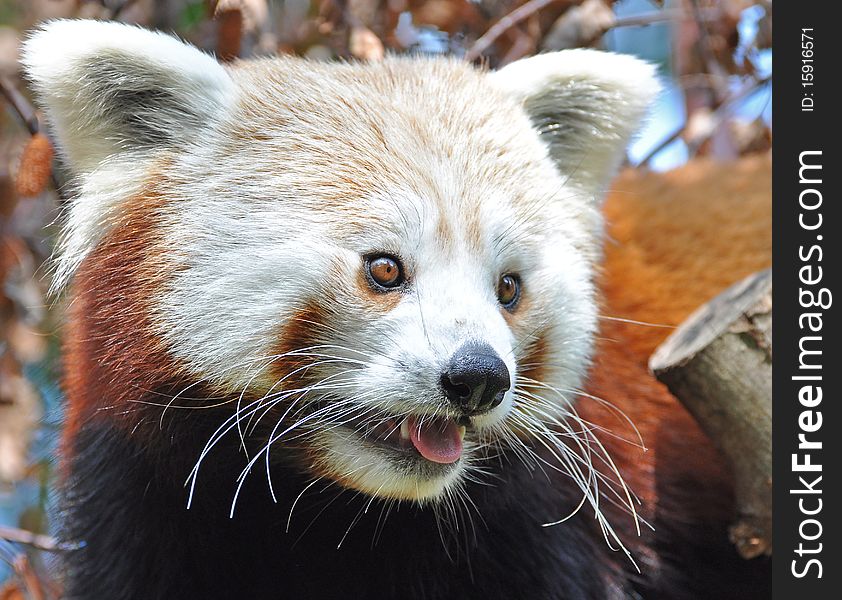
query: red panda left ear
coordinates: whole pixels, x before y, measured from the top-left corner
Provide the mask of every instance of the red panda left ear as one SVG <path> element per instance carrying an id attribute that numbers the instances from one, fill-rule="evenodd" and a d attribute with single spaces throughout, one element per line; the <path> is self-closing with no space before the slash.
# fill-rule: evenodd
<path id="1" fill-rule="evenodd" d="M 493 84 L 506 92 L 522 105 L 542 140 L 547 144 L 550 155 L 563 175 L 600 196 L 622 160 L 625 147 L 651 102 L 660 90 L 654 66 L 631 56 L 586 49 L 577 49 L 544 54 L 516 61 L 488 75 Z"/>
<path id="2" fill-rule="evenodd" d="M 57 20 L 42 25 L 23 45 L 22 62 L 39 100 L 46 110 L 48 121 L 57 139 L 61 153 L 74 175 L 85 176 L 110 157 L 122 155 L 131 163 L 147 158 L 156 150 L 169 149 L 193 142 L 199 136 L 206 134 L 225 114 L 235 99 L 235 86 L 224 68 L 211 57 L 171 36 L 120 23 L 78 20 Z"/>
<path id="3" fill-rule="evenodd" d="M 222 127 L 238 97 L 238 89 L 226 70 L 213 58 L 171 36 L 113 22 L 58 20 L 41 25 L 22 46 L 22 65 L 48 121 L 64 163 L 73 177 L 75 193 L 67 211 L 56 255 L 53 291 L 61 289 L 103 233 L 117 221 L 123 199 L 137 193 L 157 156 L 187 147 L 213 146 L 212 138 Z"/>

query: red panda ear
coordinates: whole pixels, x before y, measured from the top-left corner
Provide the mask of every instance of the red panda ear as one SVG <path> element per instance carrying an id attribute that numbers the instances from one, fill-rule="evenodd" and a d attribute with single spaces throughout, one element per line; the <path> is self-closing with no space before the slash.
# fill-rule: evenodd
<path id="1" fill-rule="evenodd" d="M 585 49 L 576 49 L 535 56 L 517 61 L 489 75 L 494 85 L 510 94 L 522 105 L 541 137 L 548 146 L 550 155 L 563 175 L 600 195 L 619 165 L 626 145 L 660 88 L 653 65 L 630 56 Z"/>
<path id="2" fill-rule="evenodd" d="M 154 149 L 167 148 L 189 143 L 223 116 L 234 99 L 234 85 L 223 67 L 211 57 L 170 36 L 123 24 L 91 21 L 58 20 L 45 24 L 24 43 L 22 63 L 44 108 L 68 166 L 77 175 L 86 175 L 111 156 L 129 152 L 133 161 Z"/>

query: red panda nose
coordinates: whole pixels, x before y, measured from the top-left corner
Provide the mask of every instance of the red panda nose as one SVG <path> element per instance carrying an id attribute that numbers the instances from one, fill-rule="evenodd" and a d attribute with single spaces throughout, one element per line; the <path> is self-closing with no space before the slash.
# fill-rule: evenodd
<path id="1" fill-rule="evenodd" d="M 510 375 L 505 363 L 489 344 L 476 342 L 468 342 L 455 351 L 448 364 L 446 371 L 442 374 L 440 382 L 447 399 L 467 414 L 476 414 L 489 411 L 501 403 L 506 392 L 510 387 Z"/>

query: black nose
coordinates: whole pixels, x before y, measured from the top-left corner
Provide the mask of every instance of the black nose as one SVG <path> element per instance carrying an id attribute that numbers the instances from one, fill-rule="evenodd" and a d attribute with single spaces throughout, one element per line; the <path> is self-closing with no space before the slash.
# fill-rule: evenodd
<path id="1" fill-rule="evenodd" d="M 499 405 L 510 386 L 510 375 L 505 363 L 487 343 L 469 342 L 459 348 L 452 356 L 445 372 L 441 378 L 441 385 L 448 399 L 464 411 L 470 413 L 479 413 L 487 411 Z"/>

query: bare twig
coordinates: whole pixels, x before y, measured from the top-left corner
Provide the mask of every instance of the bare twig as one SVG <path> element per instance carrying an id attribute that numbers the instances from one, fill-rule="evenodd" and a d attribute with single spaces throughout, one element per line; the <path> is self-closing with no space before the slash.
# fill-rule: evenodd
<path id="1" fill-rule="evenodd" d="M 592 46 L 611 30 L 622 28 L 641 27 L 670 22 L 674 22 L 686 16 L 686 11 L 680 7 L 676 9 L 666 9 L 659 11 L 655 11 L 644 14 L 615 18 L 611 25 L 603 28 L 590 38 L 582 43 L 583 46 Z M 718 16 L 715 10 L 706 9 L 704 13 L 700 13 L 700 18 L 707 20 L 714 20 Z"/>
<path id="2" fill-rule="evenodd" d="M 713 75 L 719 76 L 724 74 L 724 70 L 717 60 L 711 43 L 710 34 L 706 25 L 707 21 L 702 12 L 702 8 L 699 4 L 698 0 L 690 0 L 693 18 L 697 29 L 699 33 L 699 40 L 698 47 L 707 72 Z M 725 90 L 714 86 L 713 91 L 715 92 L 717 101 L 722 102 L 725 97 Z"/>
<path id="3" fill-rule="evenodd" d="M 9 104 L 32 136 L 36 136 L 42 129 L 41 125 L 35 110 L 30 102 L 21 94 L 13 83 L 4 77 L 0 77 L 0 94 Z M 53 186 L 59 194 L 63 198 L 62 190 L 65 182 L 56 174 L 55 170 L 51 170 L 50 176 Z"/>
<path id="4" fill-rule="evenodd" d="M 28 598 L 32 600 L 45 600 L 44 588 L 40 579 L 30 563 L 28 558 L 24 553 L 15 558 L 13 565 L 15 572 L 22 582 Z"/>
<path id="5" fill-rule="evenodd" d="M 676 81 L 681 88 L 685 90 L 700 89 L 706 90 L 711 89 L 715 86 L 726 84 L 729 77 L 726 75 L 715 75 L 708 73 L 691 73 L 677 76 Z"/>
<path id="6" fill-rule="evenodd" d="M 667 147 L 681 137 L 687 128 L 688 123 L 685 122 L 666 137 L 651 150 L 647 154 L 639 163 L 641 165 L 647 164 L 656 156 Z"/>
<path id="7" fill-rule="evenodd" d="M 568 0 L 530 0 L 506 15 L 489 28 L 487 32 L 478 38 L 466 52 L 464 56 L 465 60 L 469 61 L 473 61 L 481 57 L 484 53 L 496 40 L 510 29 L 544 8 L 556 2 L 564 1 L 568 4 L 578 4 L 578 1 L 571 2 Z"/>
<path id="8" fill-rule="evenodd" d="M 753 78 L 730 96 L 710 115 L 709 133 L 688 143 L 688 149 L 690 157 L 694 156 L 702 144 L 709 139 L 712 135 L 727 118 L 740 100 L 744 99 L 772 81 L 772 75 L 759 79 Z"/>
<path id="9" fill-rule="evenodd" d="M 724 100 L 711 116 L 714 123 L 719 124 L 723 122 L 727 116 L 737 103 L 758 89 L 771 82 L 772 77 L 768 76 L 761 79 L 753 78 L 733 94 Z M 647 154 L 638 164 L 644 165 L 648 163 L 669 145 L 678 139 L 686 132 L 690 120 L 688 120 L 665 138 L 651 150 Z M 690 148 L 691 154 L 695 152 L 702 143 L 707 140 L 711 136 L 705 136 L 698 140 L 694 141 Z M 713 127 L 710 131 L 714 131 L 717 127 Z"/>
<path id="10" fill-rule="evenodd" d="M 625 27 L 641 27 L 666 22 L 675 21 L 686 16 L 686 11 L 681 8 L 676 8 L 672 9 L 666 9 L 659 11 L 654 11 L 647 13 L 617 18 L 610 29 Z M 718 16 L 718 12 L 714 9 L 700 9 L 699 16 L 701 20 L 706 22 L 715 20 Z"/>
<path id="11" fill-rule="evenodd" d="M 479 58 L 499 38 L 510 29 L 551 4 L 562 0 L 530 0 L 502 18 L 490 27 L 488 31 L 475 41 L 473 45 L 466 51 L 464 58 L 469 61 L 473 61 Z M 640 27 L 677 20 L 687 15 L 684 9 L 678 8 L 616 18 L 610 27 L 603 28 L 589 43 L 595 42 L 611 30 L 626 27 Z M 715 20 L 718 16 L 718 12 L 714 9 L 699 9 L 697 14 L 700 20 L 706 22 Z M 566 0 L 569 5 L 581 4 L 581 1 L 572 1 Z"/>
<path id="12" fill-rule="evenodd" d="M 38 118 L 33 107 L 21 93 L 17 89 L 13 83 L 4 77 L 0 77 L 0 93 L 10 105 L 32 135 L 36 134 L 40 129 Z"/>
<path id="13" fill-rule="evenodd" d="M 72 546 L 65 544 L 59 542 L 50 536 L 34 533 L 26 530 L 0 525 L 0 539 L 29 546 L 47 552 L 60 552 L 72 550 Z"/>
<path id="14" fill-rule="evenodd" d="M 518 31 L 514 44 L 500 62 L 501 66 L 508 64 L 517 60 L 529 54 L 534 53 L 537 45 L 537 41 L 533 37 L 526 33 Z"/>

